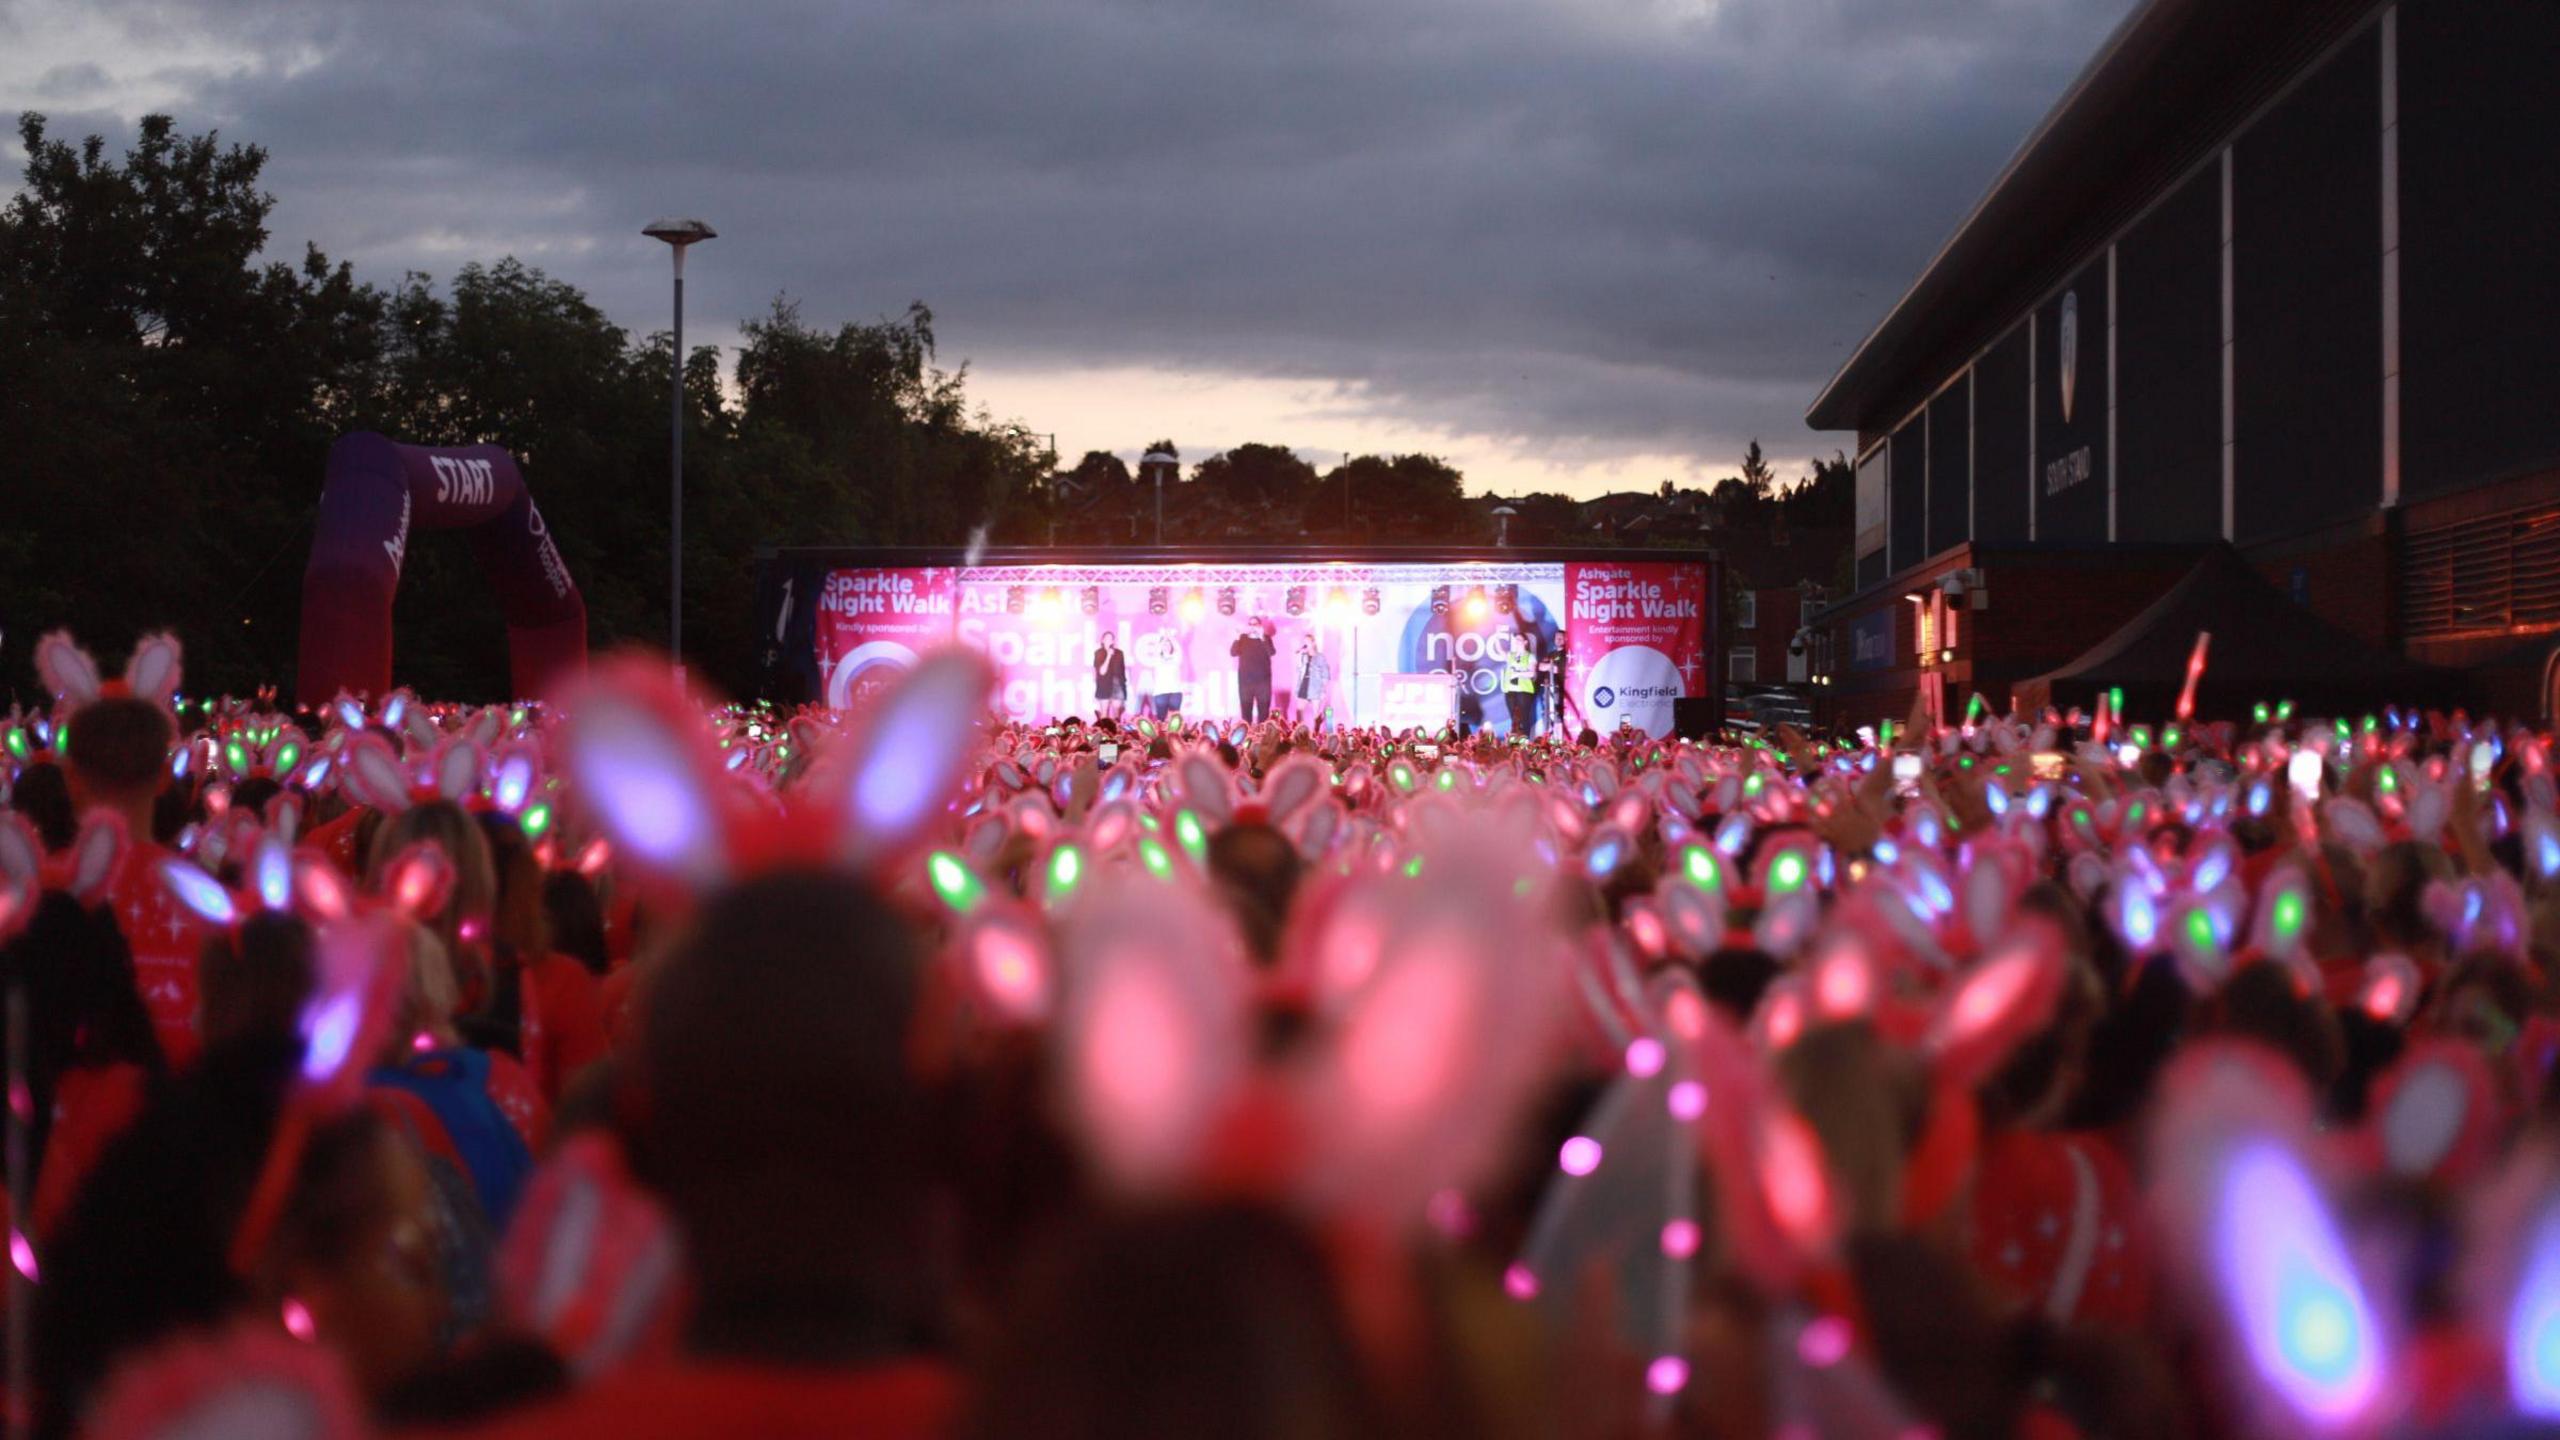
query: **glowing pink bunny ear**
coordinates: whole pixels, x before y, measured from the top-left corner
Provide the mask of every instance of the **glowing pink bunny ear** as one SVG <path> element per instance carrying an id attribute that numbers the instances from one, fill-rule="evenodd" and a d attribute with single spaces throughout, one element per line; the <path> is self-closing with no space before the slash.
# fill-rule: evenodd
<path id="1" fill-rule="evenodd" d="M 413 700 L 401 710 L 397 725 L 412 754 L 431 751 L 438 745 L 442 737 L 427 706 Z M 390 713 L 386 709 L 386 721 Z"/>
<path id="2" fill-rule="evenodd" d="M 395 857 L 384 873 L 384 897 L 401 913 L 415 920 L 437 915 L 451 896 L 456 877 L 455 867 L 439 845 L 429 840 L 420 840 L 407 847 Z"/>
<path id="3" fill-rule="evenodd" d="M 355 893 L 334 863 L 315 851 L 301 851 L 292 856 L 292 884 L 294 904 L 313 918 L 323 922 L 344 920 L 355 910 Z"/>
<path id="4" fill-rule="evenodd" d="M 2049 923 L 2031 918 L 2019 924 L 1993 953 L 1953 983 L 1932 1022 L 1926 1044 L 1939 1074 L 1967 1087 L 1978 1083 L 1999 1067 L 2016 1045 L 2050 1021 L 2068 978 L 2061 938 Z"/>
<path id="5" fill-rule="evenodd" d="M 1137 878 L 1100 886 L 1063 926 L 1060 952 L 1066 979 L 1059 1023 L 1052 1032 L 1068 1117 L 1090 1147 L 1106 1180 L 1123 1191 L 1146 1194 L 1174 1186 L 1196 1174 L 1204 1144 L 1245 1076 L 1251 984 L 1240 944 L 1225 914 L 1192 886 L 1169 889 Z"/>
<path id="6" fill-rule="evenodd" d="M 296 1312 L 307 1330 L 310 1319 L 298 1302 L 290 1302 L 286 1329 L 244 1317 L 219 1331 L 181 1334 L 145 1348 L 110 1372 L 82 1417 L 81 1433 L 95 1440 L 257 1440 L 285 1435 L 297 1440 L 358 1440 L 372 1431 L 358 1389 L 333 1350 L 289 1333 Z"/>
<path id="7" fill-rule="evenodd" d="M 40 637 L 34 652 L 34 663 L 39 675 L 65 709 L 76 709 L 99 698 L 103 690 L 100 671 L 95 660 L 77 644 L 68 630 L 57 630 Z"/>
<path id="8" fill-rule="evenodd" d="M 1514 890 L 1511 865 L 1490 838 L 1438 848 L 1423 856 L 1432 885 L 1389 884 L 1385 940 L 1375 972 L 1298 1075 L 1294 1088 L 1323 1151 L 1305 1178 L 1303 1197 L 1323 1210 L 1351 1205 L 1387 1224 L 1418 1222 L 1431 1195 L 1445 1188 L 1464 1189 L 1498 1159 L 1520 1105 L 1540 1077 L 1530 1060 L 1545 1053 L 1567 968 L 1565 944 L 1542 912 Z"/>
<path id="9" fill-rule="evenodd" d="M 1285 825 L 1329 789 L 1330 766 L 1314 756 L 1302 754 L 1291 758 L 1274 767 L 1266 778 L 1260 793 L 1261 801 L 1271 822 L 1276 825 Z"/>
<path id="10" fill-rule="evenodd" d="M 617 852 L 647 875 L 700 892 L 720 884 L 732 871 L 719 792 L 725 781 L 697 711 L 654 665 L 637 659 L 609 664 L 569 700 L 560 746 L 564 772 Z"/>
<path id="11" fill-rule="evenodd" d="M 1006 1027 L 1034 1028 L 1046 1022 L 1056 1001 L 1056 977 L 1045 928 L 1030 914 L 1011 903 L 989 903 L 968 916 L 954 940 L 955 950 L 965 966 L 971 990 L 990 1017 Z"/>
<path id="12" fill-rule="evenodd" d="M 130 655 L 125 672 L 126 683 L 134 696 L 148 700 L 165 709 L 170 707 L 182 684 L 183 664 L 182 646 L 174 634 L 164 632 L 143 637 Z"/>
<path id="13" fill-rule="evenodd" d="M 853 723 L 830 772 L 839 808 L 839 854 L 847 863 L 862 867 L 904 850 L 942 813 L 974 753 L 994 675 L 984 655 L 953 646 L 930 653 L 870 704 Z"/>
<path id="14" fill-rule="evenodd" d="M 97 906 L 117 883 L 132 849 L 131 838 L 123 818 L 103 808 L 91 810 L 82 822 L 73 846 L 67 888 L 84 906 Z"/>
<path id="15" fill-rule="evenodd" d="M 369 732 L 349 732 L 338 768 L 341 789 L 356 802 L 385 816 L 399 813 L 407 808 L 411 800 L 408 777 L 389 741 Z"/>
<path id="16" fill-rule="evenodd" d="M 1808 971 L 1810 1000 L 1817 1016 L 1825 1022 L 1835 1022 L 1863 1018 L 1873 1011 L 1880 989 L 1879 970 L 1864 941 L 1853 928 L 1841 926 L 1820 942 Z"/>

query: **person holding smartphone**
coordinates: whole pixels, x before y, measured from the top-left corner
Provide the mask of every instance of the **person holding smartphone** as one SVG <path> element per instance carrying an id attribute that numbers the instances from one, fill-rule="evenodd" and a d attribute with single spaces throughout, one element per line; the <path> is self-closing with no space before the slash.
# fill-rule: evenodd
<path id="1" fill-rule="evenodd" d="M 1298 673 L 1294 691 L 1295 698 L 1306 710 L 1311 728 L 1321 733 L 1324 727 L 1330 695 L 1331 677 L 1330 665 L 1311 631 L 1301 636 L 1298 648 Z"/>

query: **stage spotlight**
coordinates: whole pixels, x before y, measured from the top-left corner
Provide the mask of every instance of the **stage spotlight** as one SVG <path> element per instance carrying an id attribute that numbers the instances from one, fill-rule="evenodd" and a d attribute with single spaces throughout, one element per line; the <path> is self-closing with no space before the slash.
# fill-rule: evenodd
<path id="1" fill-rule="evenodd" d="M 1025 594 L 1024 587 L 1017 585 L 1007 586 L 1006 599 L 1006 609 L 1009 614 L 1022 614 L 1025 608 Z"/>
<path id="2" fill-rule="evenodd" d="M 1304 614 L 1307 589 L 1303 586 L 1292 586 L 1287 590 L 1285 605 L 1287 614 L 1294 617 Z"/>
<path id="3" fill-rule="evenodd" d="M 1218 612 L 1223 616 L 1234 616 L 1237 604 L 1237 594 L 1234 586 L 1220 587 L 1217 596 Z"/>
<path id="4" fill-rule="evenodd" d="M 1430 600 L 1430 607 L 1434 616 L 1445 616 L 1450 610 L 1450 588 L 1444 584 L 1433 588 Z"/>
<path id="5" fill-rule="evenodd" d="M 1369 587 L 1363 592 L 1362 603 L 1362 610 L 1365 616 L 1376 616 L 1382 612 L 1382 598 L 1379 589 L 1375 587 Z"/>
<path id="6" fill-rule="evenodd" d="M 1499 614 L 1509 616 L 1515 614 L 1517 603 L 1517 585 L 1503 585 L 1496 591 L 1496 607 Z"/>
<path id="7" fill-rule="evenodd" d="M 1337 586 L 1328 595 L 1325 606 L 1327 614 L 1336 619 L 1346 618 L 1351 612 L 1352 604 L 1349 592 Z"/>
<path id="8" fill-rule="evenodd" d="M 1205 616 L 1206 605 L 1201 592 L 1195 589 L 1187 593 L 1181 602 L 1180 609 L 1181 618 L 1188 623 L 1197 623 Z"/>
<path id="9" fill-rule="evenodd" d="M 1470 591 L 1464 603 L 1464 615 L 1467 620 L 1473 621 L 1482 619 L 1487 609 L 1487 596 L 1480 586 Z"/>
<path id="10" fill-rule="evenodd" d="M 1161 616 L 1169 612 L 1169 597 L 1167 587 L 1155 586 L 1149 589 L 1148 610 L 1151 615 Z"/>
<path id="11" fill-rule="evenodd" d="M 1099 606 L 1099 592 L 1097 586 L 1085 586 L 1082 592 L 1082 612 L 1089 616 L 1098 614 Z"/>

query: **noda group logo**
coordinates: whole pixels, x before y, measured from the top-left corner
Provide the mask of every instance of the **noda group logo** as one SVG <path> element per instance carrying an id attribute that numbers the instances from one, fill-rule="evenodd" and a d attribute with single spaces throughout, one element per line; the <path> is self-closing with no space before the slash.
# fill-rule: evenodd
<path id="1" fill-rule="evenodd" d="M 1602 728 L 1612 728 L 1622 719 L 1658 738 L 1671 730 L 1671 703 L 1685 694 L 1678 666 L 1666 655 L 1650 646 L 1620 646 L 1607 652 L 1591 670 L 1588 693 L 1593 721 Z"/>

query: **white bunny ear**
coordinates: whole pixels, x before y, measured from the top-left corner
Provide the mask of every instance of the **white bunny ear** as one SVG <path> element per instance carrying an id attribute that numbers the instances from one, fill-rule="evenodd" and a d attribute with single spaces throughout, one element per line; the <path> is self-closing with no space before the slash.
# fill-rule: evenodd
<path id="1" fill-rule="evenodd" d="M 1269 819 L 1275 825 L 1284 825 L 1329 788 L 1330 768 L 1325 762 L 1311 755 L 1299 755 L 1283 762 L 1269 773 L 1261 791 L 1261 799 Z"/>
<path id="2" fill-rule="evenodd" d="M 24 815 L 14 811 L 0 811 L 0 876 L 14 882 L 23 882 L 31 886 L 40 884 L 45 853 L 38 833 Z"/>
<path id="3" fill-rule="evenodd" d="M 134 695 L 168 709 L 182 684 L 182 646 L 174 634 L 163 632 L 141 638 L 129 658 L 125 673 L 127 685 Z"/>
<path id="4" fill-rule="evenodd" d="M 506 723 L 507 713 L 505 707 L 489 706 L 475 714 L 464 733 L 476 744 L 486 749 L 496 743 Z"/>
<path id="5" fill-rule="evenodd" d="M 358 803 L 387 816 L 402 812 L 411 802 L 408 777 L 390 743 L 372 732 L 350 732 L 338 769 L 342 791 Z"/>
<path id="6" fill-rule="evenodd" d="M 117 883 L 131 849 L 131 836 L 122 817 L 102 808 L 91 810 L 84 818 L 74 844 L 69 890 L 82 904 L 94 906 Z"/>
<path id="7" fill-rule="evenodd" d="M 435 789 L 444 800 L 461 803 L 478 793 L 485 757 L 480 746 L 467 738 L 457 737 L 444 744 L 434 758 Z"/>
<path id="8" fill-rule="evenodd" d="M 1231 777 L 1214 755 L 1204 750 L 1193 750 L 1182 757 L 1176 768 L 1183 802 L 1213 825 L 1225 823 L 1232 815 L 1234 800 Z"/>
<path id="9" fill-rule="evenodd" d="M 618 853 L 648 871 L 699 890 L 718 884 L 730 871 L 719 794 L 722 778 L 716 757 L 689 702 L 643 661 L 610 666 L 572 701 L 561 741 L 566 773 Z"/>
<path id="10" fill-rule="evenodd" d="M 955 646 L 929 653 L 855 719 L 831 764 L 839 818 L 838 852 L 847 863 L 864 867 L 904 850 L 942 813 L 979 744 L 986 701 L 995 681 L 993 670 L 980 653 Z"/>
<path id="11" fill-rule="evenodd" d="M 59 701 L 69 708 L 76 708 L 97 699 L 102 692 L 101 674 L 95 660 L 77 644 L 68 630 L 57 630 L 40 637 L 34 653 L 34 663 L 39 674 Z"/>
<path id="12" fill-rule="evenodd" d="M 1205 1144 L 1245 1076 L 1251 981 L 1232 924 L 1199 890 L 1125 878 L 1099 888 L 1063 927 L 1060 946 L 1066 981 L 1061 1019 L 1053 1034 L 1065 1106 L 1107 1180 L 1122 1191 L 1145 1193 L 1169 1189 L 1197 1173 Z"/>

